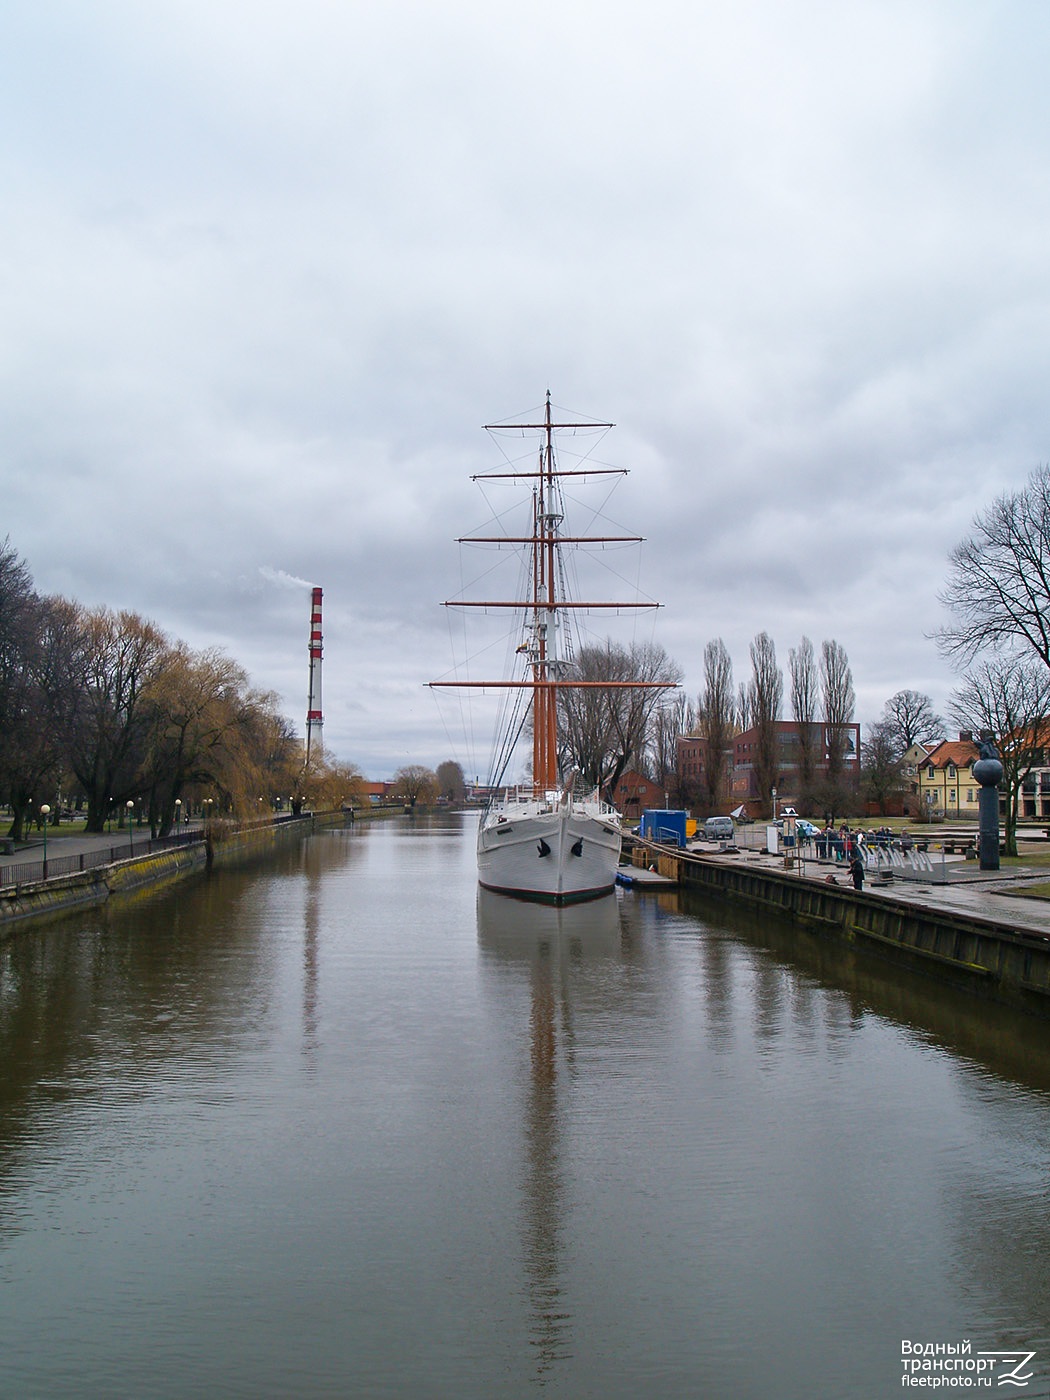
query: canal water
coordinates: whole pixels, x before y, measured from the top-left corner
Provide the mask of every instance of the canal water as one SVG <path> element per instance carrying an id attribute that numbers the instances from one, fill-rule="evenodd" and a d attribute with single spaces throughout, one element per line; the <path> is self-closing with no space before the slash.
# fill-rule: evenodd
<path id="1" fill-rule="evenodd" d="M 90 913 L 17 935 L 0 948 L 0 1395 L 15 1397 L 532 1397 L 864 1397 L 900 1394 L 903 1376 L 990 1380 L 989 1392 L 1046 1397 L 1050 1372 L 1050 1061 L 1047 1028 L 723 907 L 630 891 L 563 913 L 477 896 L 471 819 L 448 814 L 318 834 L 264 867 L 209 877 L 111 914 Z M 997 1382 L 1028 1353 L 1024 1386 Z"/>

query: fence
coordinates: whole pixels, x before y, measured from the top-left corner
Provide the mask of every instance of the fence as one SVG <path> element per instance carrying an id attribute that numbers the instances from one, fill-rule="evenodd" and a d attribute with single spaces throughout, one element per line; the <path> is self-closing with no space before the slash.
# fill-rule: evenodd
<path id="1" fill-rule="evenodd" d="M 133 843 L 127 839 L 118 845 L 70 855 L 19 863 L 11 863 L 0 867 L 0 889 L 32 883 L 74 873 L 80 873 L 96 867 L 174 847 L 202 841 L 204 837 L 203 831 L 197 829 L 162 838 L 148 838 Z"/>

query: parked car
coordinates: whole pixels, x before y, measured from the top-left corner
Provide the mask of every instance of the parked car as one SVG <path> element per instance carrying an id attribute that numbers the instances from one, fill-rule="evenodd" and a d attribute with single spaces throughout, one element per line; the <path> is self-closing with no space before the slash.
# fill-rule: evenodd
<path id="1" fill-rule="evenodd" d="M 703 835 L 705 840 L 716 841 L 733 840 L 735 832 L 733 820 L 730 816 L 715 816 L 705 819 Z"/>

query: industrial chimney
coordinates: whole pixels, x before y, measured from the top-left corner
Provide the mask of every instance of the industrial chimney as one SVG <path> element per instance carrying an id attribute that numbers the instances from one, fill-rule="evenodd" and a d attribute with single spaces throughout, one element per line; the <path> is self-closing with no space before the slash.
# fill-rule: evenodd
<path id="1" fill-rule="evenodd" d="M 323 724 L 321 679 L 322 657 L 322 589 L 314 586 L 312 593 L 309 652 L 310 657 L 308 706 L 306 725 L 306 760 L 308 764 L 313 752 L 319 757 L 322 752 L 322 737 L 321 732 Z"/>

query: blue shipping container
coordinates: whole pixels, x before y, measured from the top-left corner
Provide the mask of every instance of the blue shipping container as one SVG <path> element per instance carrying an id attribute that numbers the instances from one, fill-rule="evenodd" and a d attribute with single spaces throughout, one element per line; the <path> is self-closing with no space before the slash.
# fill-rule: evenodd
<path id="1" fill-rule="evenodd" d="M 641 837 L 667 844 L 672 844 L 684 848 L 686 844 L 686 824 L 687 814 L 685 810 L 645 809 L 642 814 L 640 833 Z"/>

